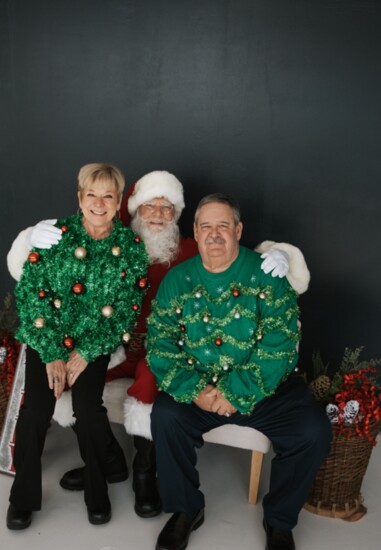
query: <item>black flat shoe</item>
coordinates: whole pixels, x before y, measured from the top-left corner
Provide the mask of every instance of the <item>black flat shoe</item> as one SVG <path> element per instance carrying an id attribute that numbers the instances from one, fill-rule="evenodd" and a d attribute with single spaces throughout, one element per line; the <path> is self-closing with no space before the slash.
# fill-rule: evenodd
<path id="1" fill-rule="evenodd" d="M 84 490 L 84 475 L 85 467 L 81 467 L 69 471 L 64 474 L 59 483 L 61 487 L 67 490 L 75 491 L 79 491 Z M 128 469 L 124 469 L 119 472 L 114 473 L 106 475 L 106 479 L 108 483 L 115 483 L 125 481 L 128 477 Z"/>
<path id="2" fill-rule="evenodd" d="M 189 519 L 188 515 L 182 512 L 178 512 L 172 515 L 164 527 L 159 535 L 156 546 L 156 550 L 183 550 L 187 547 L 189 538 L 192 531 L 193 531 L 200 527 L 204 521 L 204 511 L 202 508 L 193 519 Z"/>
<path id="3" fill-rule="evenodd" d="M 30 526 L 32 519 L 32 512 L 27 511 L 23 511 L 16 509 L 11 503 L 8 508 L 6 520 L 6 524 L 8 529 L 13 530 L 20 530 L 25 529 Z"/>
<path id="4" fill-rule="evenodd" d="M 94 525 L 99 525 L 104 524 L 109 522 L 111 518 L 111 506 L 109 506 L 109 507 L 103 510 L 93 510 L 87 509 L 89 522 Z"/>
<path id="5" fill-rule="evenodd" d="M 135 495 L 135 504 L 134 508 L 137 515 L 143 518 L 149 518 L 154 517 L 160 514 L 162 510 L 162 506 L 160 496 L 157 487 L 156 474 L 138 474 L 134 473 L 133 480 L 133 488 Z"/>
<path id="6" fill-rule="evenodd" d="M 264 518 L 263 524 L 266 534 L 266 550 L 295 550 L 295 544 L 293 539 L 292 530 L 286 531 L 271 526 L 267 524 L 266 520 Z"/>

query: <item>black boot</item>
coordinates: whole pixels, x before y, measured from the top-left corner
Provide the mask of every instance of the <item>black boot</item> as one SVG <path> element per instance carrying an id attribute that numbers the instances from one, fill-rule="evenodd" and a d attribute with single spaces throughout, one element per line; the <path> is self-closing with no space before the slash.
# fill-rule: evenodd
<path id="1" fill-rule="evenodd" d="M 137 515 L 144 518 L 148 518 L 156 516 L 161 513 L 162 508 L 160 496 L 157 487 L 156 470 L 155 449 L 152 441 L 139 436 L 134 436 L 134 443 L 136 450 L 136 454 L 133 463 L 133 489 L 135 493 L 135 511 Z"/>
<path id="2" fill-rule="evenodd" d="M 123 481 L 128 478 L 128 469 L 123 450 L 122 449 L 110 430 L 108 438 L 107 453 L 106 476 L 107 483 L 115 483 Z M 61 487 L 67 490 L 79 491 L 84 489 L 84 475 L 85 467 L 83 466 L 66 472 L 61 479 L 60 482 Z"/>
<path id="3" fill-rule="evenodd" d="M 80 491 L 84 489 L 84 478 L 85 466 L 83 466 L 66 472 L 61 479 L 59 483 L 61 487 L 67 490 Z M 116 483 L 124 481 L 128 478 L 128 470 L 125 464 L 125 468 L 119 461 L 117 469 L 112 468 L 106 472 L 106 479 L 108 483 Z"/>
<path id="4" fill-rule="evenodd" d="M 23 511 L 19 510 L 11 504 L 10 504 L 8 509 L 6 518 L 6 522 L 8 529 L 15 530 L 21 530 L 26 528 L 30 526 L 32 519 L 32 512 L 28 511 Z"/>
<path id="5" fill-rule="evenodd" d="M 266 550 L 295 550 L 295 545 L 291 529 L 287 531 L 272 527 L 263 519 L 263 525 L 266 532 Z"/>

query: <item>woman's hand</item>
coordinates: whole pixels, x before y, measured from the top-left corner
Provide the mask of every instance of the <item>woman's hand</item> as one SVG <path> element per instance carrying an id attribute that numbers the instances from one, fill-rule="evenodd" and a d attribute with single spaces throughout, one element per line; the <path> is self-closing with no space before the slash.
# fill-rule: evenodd
<path id="1" fill-rule="evenodd" d="M 69 354 L 69 360 L 66 365 L 66 371 L 68 384 L 71 388 L 79 376 L 85 369 L 89 363 L 75 350 Z"/>
<path id="2" fill-rule="evenodd" d="M 66 381 L 66 368 L 65 363 L 62 359 L 58 359 L 54 361 L 46 364 L 46 368 L 48 380 L 49 388 L 53 390 L 55 398 L 58 400 L 61 396 L 64 390 Z"/>

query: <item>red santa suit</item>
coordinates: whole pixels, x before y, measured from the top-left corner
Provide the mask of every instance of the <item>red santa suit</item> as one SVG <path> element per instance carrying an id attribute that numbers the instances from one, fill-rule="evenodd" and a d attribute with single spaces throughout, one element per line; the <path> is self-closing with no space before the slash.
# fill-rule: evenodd
<path id="1" fill-rule="evenodd" d="M 148 367 L 145 360 L 145 348 L 144 341 L 146 333 L 146 322 L 151 310 L 151 303 L 155 296 L 161 282 L 164 277 L 172 267 L 194 256 L 198 253 L 197 243 L 191 238 L 181 238 L 177 257 L 169 265 L 159 264 L 153 264 L 148 267 L 148 282 L 149 286 L 142 304 L 141 312 L 138 318 L 136 327 L 126 348 L 126 359 L 118 365 L 107 371 L 106 382 L 119 378 L 127 377 L 134 378 L 134 382 L 129 388 L 127 393 L 130 397 L 134 398 L 143 403 L 152 404 L 157 394 L 155 379 Z"/>

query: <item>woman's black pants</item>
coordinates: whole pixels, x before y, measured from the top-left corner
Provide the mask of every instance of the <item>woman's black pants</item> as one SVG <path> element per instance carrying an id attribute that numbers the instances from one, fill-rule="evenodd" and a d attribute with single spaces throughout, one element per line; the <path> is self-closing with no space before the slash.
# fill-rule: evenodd
<path id="1" fill-rule="evenodd" d="M 41 459 L 46 435 L 54 410 L 56 401 L 53 391 L 49 388 L 46 367 L 35 350 L 28 347 L 26 353 L 25 392 L 16 427 L 16 440 L 14 452 L 15 479 L 11 489 L 10 501 L 18 510 L 32 511 L 41 509 L 42 492 Z M 85 501 L 88 508 L 92 511 L 108 509 L 109 503 L 105 471 L 107 456 L 107 444 L 110 427 L 106 409 L 103 405 L 102 396 L 104 387 L 109 355 L 104 355 L 91 362 L 79 376 L 72 388 L 73 411 L 76 418 L 76 432 L 81 454 L 85 462 Z"/>

